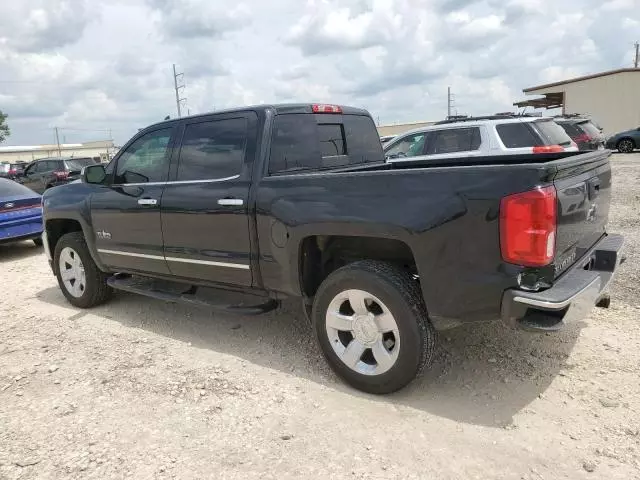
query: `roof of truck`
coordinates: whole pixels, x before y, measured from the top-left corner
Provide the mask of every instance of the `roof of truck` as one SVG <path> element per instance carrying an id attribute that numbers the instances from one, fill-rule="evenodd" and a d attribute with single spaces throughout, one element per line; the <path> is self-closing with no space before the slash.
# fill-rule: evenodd
<path id="1" fill-rule="evenodd" d="M 262 111 L 273 110 L 276 114 L 295 113 L 313 113 L 312 108 L 313 105 L 327 105 L 336 106 L 341 109 L 343 114 L 362 115 L 371 115 L 366 109 L 335 104 L 331 104 L 314 102 L 308 103 L 291 103 L 269 104 L 264 104 L 240 107 L 218 110 L 177 118 L 169 119 L 149 125 L 144 129 L 154 126 L 173 123 L 177 121 L 186 119 L 199 118 L 216 114 L 237 113 L 251 111 Z"/>

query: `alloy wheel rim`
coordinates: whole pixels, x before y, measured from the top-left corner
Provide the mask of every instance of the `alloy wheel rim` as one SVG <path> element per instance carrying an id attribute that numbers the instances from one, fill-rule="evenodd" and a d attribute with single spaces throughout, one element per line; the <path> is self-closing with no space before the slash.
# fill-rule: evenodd
<path id="1" fill-rule="evenodd" d="M 623 140 L 620 144 L 620 148 L 624 153 L 628 153 L 632 151 L 633 149 L 631 142 L 628 140 Z"/>
<path id="2" fill-rule="evenodd" d="M 372 294 L 362 290 L 353 289 L 344 291 L 335 296 L 327 309 L 325 325 L 328 338 L 333 350 L 341 361 L 352 370 L 360 374 L 373 376 L 382 374 L 390 370 L 396 363 L 400 349 L 400 337 L 397 322 L 385 304 Z"/>
<path id="3" fill-rule="evenodd" d="M 61 278 L 65 288 L 69 294 L 77 298 L 81 297 L 84 293 L 86 288 L 86 277 L 83 263 L 80 257 L 76 251 L 70 247 L 66 247 L 60 252 L 59 263 L 59 269 Z"/>

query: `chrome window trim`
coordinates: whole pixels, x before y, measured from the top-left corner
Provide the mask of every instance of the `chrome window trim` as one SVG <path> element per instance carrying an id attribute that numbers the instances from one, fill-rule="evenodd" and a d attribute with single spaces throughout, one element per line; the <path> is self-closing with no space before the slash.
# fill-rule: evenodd
<path id="1" fill-rule="evenodd" d="M 214 183 L 221 182 L 238 179 L 241 176 L 238 174 L 233 176 L 229 177 L 214 179 L 193 180 L 183 181 L 175 181 L 153 182 L 134 183 L 118 184 L 111 184 L 110 187 L 142 186 L 149 186 L 172 185 L 190 184 L 209 183 Z"/>

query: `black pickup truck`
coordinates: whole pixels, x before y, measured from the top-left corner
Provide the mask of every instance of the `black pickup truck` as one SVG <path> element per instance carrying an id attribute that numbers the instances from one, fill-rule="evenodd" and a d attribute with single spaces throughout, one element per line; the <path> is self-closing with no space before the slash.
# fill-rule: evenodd
<path id="1" fill-rule="evenodd" d="M 541 332 L 555 331 L 571 320 L 586 316 L 594 305 L 608 306 L 608 284 L 621 260 L 622 237 L 606 233 L 611 190 L 610 151 L 492 158 L 457 158 L 438 163 L 385 164 L 379 137 L 370 115 L 365 110 L 331 105 L 268 105 L 219 112 L 166 121 L 144 129 L 129 141 L 108 166 L 94 165 L 84 168 L 81 181 L 50 189 L 44 193 L 44 243 L 52 269 L 67 300 L 77 307 L 90 308 L 107 300 L 115 289 L 242 314 L 255 314 L 275 309 L 283 297 L 299 297 L 331 368 L 350 384 L 367 392 L 384 393 L 402 388 L 432 361 L 437 330 L 468 322 L 502 319 L 506 325 Z"/>

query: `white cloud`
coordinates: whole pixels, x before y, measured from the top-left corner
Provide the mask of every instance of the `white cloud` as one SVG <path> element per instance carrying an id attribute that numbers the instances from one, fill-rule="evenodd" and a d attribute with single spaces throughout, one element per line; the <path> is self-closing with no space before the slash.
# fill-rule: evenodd
<path id="1" fill-rule="evenodd" d="M 563 78 L 631 65 L 633 44 L 640 24 L 637 0 L 431 0 L 240 0 L 231 4 L 206 0 L 18 0 L 0 2 L 0 110 L 8 112 L 13 134 L 9 143 L 37 143 L 51 140 L 52 126 L 61 127 L 69 142 L 100 138 L 110 128 L 120 144 L 142 127 L 176 113 L 171 64 L 185 74 L 187 107 L 193 113 L 248 104 L 285 101 L 339 102 L 368 108 L 382 122 L 436 120 L 445 115 L 447 86 L 453 88 L 459 113 L 485 114 L 512 109 L 511 103 L 522 98 L 522 88 Z"/>

